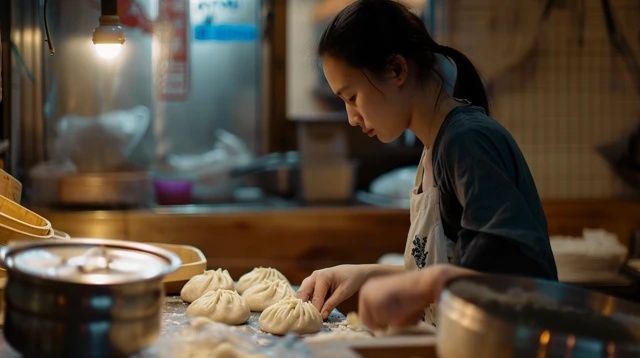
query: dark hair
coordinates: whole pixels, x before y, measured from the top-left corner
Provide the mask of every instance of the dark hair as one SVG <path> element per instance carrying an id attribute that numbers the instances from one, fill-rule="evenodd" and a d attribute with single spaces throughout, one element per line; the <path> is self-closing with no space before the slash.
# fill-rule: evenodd
<path id="1" fill-rule="evenodd" d="M 449 57 L 457 64 L 457 78 L 454 89 L 454 97 L 466 99 L 475 105 L 481 106 L 489 113 L 487 97 L 480 76 L 473 65 L 467 57 L 455 49 L 437 44 L 430 36 L 422 20 L 403 5 L 391 0 L 358 0 L 341 10 L 322 34 L 318 48 L 318 56 L 327 54 L 345 61 L 352 67 L 366 69 L 375 73 L 382 73 L 392 55 L 400 55 L 415 63 L 418 79 L 427 79 L 434 70 L 436 52 Z"/>

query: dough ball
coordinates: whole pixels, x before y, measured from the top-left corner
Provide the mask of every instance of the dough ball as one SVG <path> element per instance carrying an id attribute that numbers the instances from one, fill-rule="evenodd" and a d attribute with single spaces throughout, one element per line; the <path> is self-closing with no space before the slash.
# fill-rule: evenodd
<path id="1" fill-rule="evenodd" d="M 268 307 L 285 298 L 294 295 L 294 292 L 289 283 L 281 280 L 268 280 L 256 284 L 248 288 L 243 292 L 242 297 L 244 297 L 251 311 L 261 312 Z"/>
<path id="2" fill-rule="evenodd" d="M 250 315 L 250 310 L 243 297 L 236 292 L 231 290 L 218 289 L 218 290 L 209 291 L 205 292 L 202 296 L 191 303 L 186 310 L 187 315 L 191 318 L 200 317 L 205 317 L 217 322 L 233 325 L 243 324 L 247 321 Z"/>
<path id="3" fill-rule="evenodd" d="M 233 280 L 230 276 L 227 270 L 219 269 L 215 270 L 208 270 L 201 274 L 193 276 L 183 287 L 181 291 L 181 298 L 185 301 L 189 303 L 194 301 L 204 294 L 207 291 L 221 289 L 234 290 L 234 285 Z"/>
<path id="4" fill-rule="evenodd" d="M 258 267 L 240 277 L 238 281 L 236 286 L 236 290 L 241 294 L 247 289 L 255 284 L 269 280 L 278 280 L 285 281 L 289 283 L 286 277 L 281 273 L 277 270 L 273 268 Z"/>
<path id="5" fill-rule="evenodd" d="M 284 335 L 290 332 L 301 334 L 317 333 L 322 327 L 322 318 L 319 312 L 311 302 L 305 302 L 298 298 L 292 296 L 278 302 L 270 306 L 263 311 L 259 319 L 260 329 L 266 332 L 278 335 Z"/>

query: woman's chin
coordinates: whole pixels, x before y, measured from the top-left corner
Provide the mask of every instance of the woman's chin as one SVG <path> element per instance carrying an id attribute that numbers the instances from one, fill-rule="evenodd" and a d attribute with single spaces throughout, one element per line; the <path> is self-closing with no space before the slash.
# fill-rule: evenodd
<path id="1" fill-rule="evenodd" d="M 400 137 L 401 136 L 386 136 L 383 134 L 376 133 L 374 137 L 379 141 L 386 144 L 390 143 L 394 141 Z"/>

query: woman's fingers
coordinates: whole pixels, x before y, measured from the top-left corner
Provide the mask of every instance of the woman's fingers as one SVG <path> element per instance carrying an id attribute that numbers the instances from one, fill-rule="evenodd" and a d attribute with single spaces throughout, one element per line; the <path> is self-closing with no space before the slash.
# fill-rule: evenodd
<path id="1" fill-rule="evenodd" d="M 326 302 L 324 303 L 320 312 L 323 318 L 324 319 L 328 319 L 327 318 L 334 308 L 345 300 L 350 296 L 345 290 L 344 286 L 339 286 L 331 295 L 331 296 L 327 298 Z"/>
<path id="2" fill-rule="evenodd" d="M 330 282 L 326 278 L 322 276 L 318 276 L 315 281 L 315 286 L 314 288 L 311 302 L 320 312 L 324 304 L 327 293 L 330 287 Z"/>
<path id="3" fill-rule="evenodd" d="M 314 291 L 315 285 L 315 274 L 312 274 L 306 278 L 302 281 L 298 290 L 296 294 L 297 297 L 305 301 L 308 301 L 312 296 Z"/>

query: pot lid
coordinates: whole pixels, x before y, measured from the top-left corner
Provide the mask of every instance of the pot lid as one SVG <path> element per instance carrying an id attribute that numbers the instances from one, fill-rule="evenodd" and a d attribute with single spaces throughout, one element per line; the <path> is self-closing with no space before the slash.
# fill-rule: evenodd
<path id="1" fill-rule="evenodd" d="M 57 281 L 100 285 L 119 284 L 158 278 L 176 270 L 181 263 L 178 257 L 171 252 L 151 245 L 134 242 L 102 239 L 74 239 L 69 241 L 55 240 L 45 240 L 33 242 L 26 244 L 20 243 L 1 248 L 0 255 L 4 266 L 10 271 L 16 271 L 41 278 Z"/>

